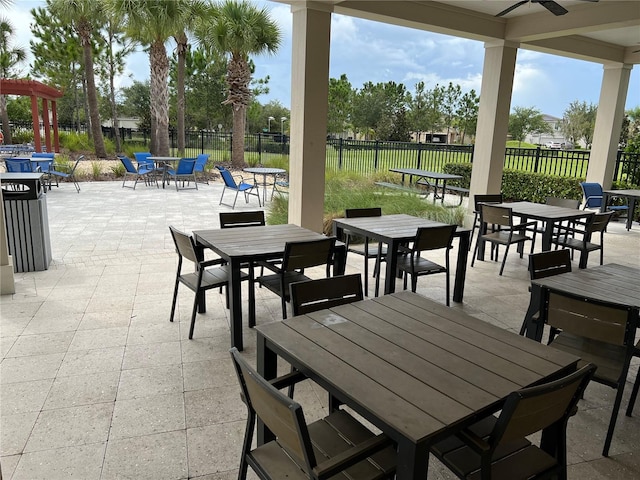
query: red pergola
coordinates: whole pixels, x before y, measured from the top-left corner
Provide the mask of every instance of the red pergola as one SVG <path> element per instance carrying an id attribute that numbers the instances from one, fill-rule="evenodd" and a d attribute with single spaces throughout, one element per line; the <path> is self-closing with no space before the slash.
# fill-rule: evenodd
<path id="1" fill-rule="evenodd" d="M 45 136 L 45 143 L 48 152 L 52 152 L 48 102 L 51 102 L 52 119 L 54 138 L 54 151 L 59 153 L 59 141 L 56 102 L 55 100 L 63 96 L 63 92 L 37 81 L 20 79 L 8 79 L 2 78 L 0 81 L 0 92 L 4 95 L 10 95 L 29 96 L 31 99 L 31 106 L 34 131 L 34 140 L 36 152 L 42 152 L 42 144 L 40 134 L 38 110 L 38 98 L 42 98 L 42 112 Z"/>

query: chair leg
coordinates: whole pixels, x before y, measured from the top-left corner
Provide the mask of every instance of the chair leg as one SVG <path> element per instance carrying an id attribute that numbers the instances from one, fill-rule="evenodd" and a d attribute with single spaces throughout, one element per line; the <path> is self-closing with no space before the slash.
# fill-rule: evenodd
<path id="1" fill-rule="evenodd" d="M 500 272 L 499 270 L 499 275 L 502 276 L 506 260 L 510 245 L 508 243 L 505 247 L 505 251 L 501 265 Z"/>
<path id="2" fill-rule="evenodd" d="M 605 442 L 602 455 L 605 457 L 608 457 L 610 447 L 617 419 L 619 409 L 622 399 L 626 379 L 623 379 L 618 387 L 618 390 L 614 404 Z"/>
<path id="3" fill-rule="evenodd" d="M 369 241 L 368 237 L 365 237 L 364 252 L 365 250 L 364 257 L 364 295 L 368 297 L 368 273 L 369 251 Z"/>
<path id="4" fill-rule="evenodd" d="M 640 387 L 640 368 L 636 377 L 636 379 L 632 391 L 626 412 L 626 416 L 631 417 L 634 406 Z"/>
<path id="5" fill-rule="evenodd" d="M 445 271 L 446 277 L 446 305 L 450 307 L 450 263 L 449 250 L 447 250 L 446 257 L 446 273 Z"/>
<path id="6" fill-rule="evenodd" d="M 177 278 L 176 281 L 174 289 L 174 293 L 172 303 L 170 318 L 170 322 L 174 322 L 174 315 L 177 299 L 178 289 L 179 285 L 179 281 Z"/>
<path id="7" fill-rule="evenodd" d="M 199 297 L 204 294 L 204 292 L 200 292 L 195 294 L 194 302 L 192 310 L 191 320 L 189 334 L 189 339 L 192 339 L 193 337 L 197 308 Z"/>

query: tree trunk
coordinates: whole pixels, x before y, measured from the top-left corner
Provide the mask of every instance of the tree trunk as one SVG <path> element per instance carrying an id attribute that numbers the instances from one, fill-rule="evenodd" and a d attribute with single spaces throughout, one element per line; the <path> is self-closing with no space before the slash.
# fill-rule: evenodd
<path id="1" fill-rule="evenodd" d="M 4 144 L 8 145 L 13 143 L 11 133 L 10 123 L 7 110 L 7 101 L 5 95 L 0 95 L 0 115 L 2 120 L 3 128 L 2 127 L 4 138 Z"/>
<path id="2" fill-rule="evenodd" d="M 87 36 L 82 36 L 83 51 L 83 55 L 85 67 L 87 86 L 87 91 L 91 124 L 95 153 L 98 158 L 107 158 L 104 142 L 102 135 L 101 125 L 98 106 L 97 92 L 95 82 L 92 54 L 90 38 L 89 39 L 90 32 L 87 32 Z"/>
<path id="3" fill-rule="evenodd" d="M 186 54 L 188 50 L 188 46 L 186 34 L 182 32 L 177 39 L 177 53 L 178 57 L 177 76 L 177 139 L 178 153 L 180 156 L 184 155 L 185 145 L 185 82 L 186 60 Z"/>
<path id="4" fill-rule="evenodd" d="M 87 91 L 86 73 L 83 68 L 82 80 L 83 96 L 83 108 L 85 117 L 85 121 L 87 126 L 87 134 L 90 141 L 93 140 L 93 136 L 91 126 L 91 119 L 89 111 Z"/>
<path id="5" fill-rule="evenodd" d="M 237 169 L 241 169 L 245 167 L 244 152 L 244 135 L 246 122 L 245 117 L 246 108 L 241 105 L 235 105 L 233 108 L 233 121 L 232 144 L 232 166 Z"/>
<path id="6" fill-rule="evenodd" d="M 168 82 L 169 62 L 167 56 L 165 47 L 163 41 L 155 41 L 151 44 L 150 53 L 151 83 L 150 87 L 151 95 L 151 109 L 152 119 L 155 119 L 156 143 L 156 154 L 159 156 L 169 156 L 168 107 Z"/>

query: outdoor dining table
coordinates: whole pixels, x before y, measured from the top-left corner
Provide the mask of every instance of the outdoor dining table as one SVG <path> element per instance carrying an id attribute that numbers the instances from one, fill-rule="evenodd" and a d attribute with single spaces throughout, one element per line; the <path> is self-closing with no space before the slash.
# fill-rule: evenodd
<path id="1" fill-rule="evenodd" d="M 546 320 L 543 315 L 544 308 L 545 291 L 553 291 L 573 295 L 587 299 L 609 302 L 632 308 L 636 316 L 640 316 L 640 268 L 617 264 L 607 264 L 587 269 L 582 269 L 536 280 L 532 280 L 530 305 L 525 316 L 525 335 L 533 340 L 541 341 Z"/>
<path id="2" fill-rule="evenodd" d="M 440 198 L 442 204 L 444 201 L 446 184 L 448 180 L 459 180 L 463 178 L 461 175 L 429 171 L 420 169 L 404 168 L 391 168 L 389 171 L 403 174 L 402 175 L 401 183 L 405 185 L 405 176 L 409 175 L 409 181 L 411 184 L 411 178 L 415 176 L 422 180 L 424 184 L 434 188 L 434 197 L 433 202 L 435 203 L 436 199 Z M 431 183 L 428 179 L 431 179 L 435 181 Z M 441 193 L 439 196 L 438 192 L 439 188 Z M 418 183 L 421 180 L 417 180 Z"/>
<path id="3" fill-rule="evenodd" d="M 333 232 L 335 237 L 342 239 L 345 231 L 353 234 L 369 238 L 388 245 L 388 252 L 386 256 L 386 268 L 384 294 L 394 293 L 395 289 L 398 252 L 398 247 L 402 244 L 413 240 L 419 227 L 432 227 L 445 225 L 439 222 L 404 214 L 395 214 L 373 217 L 347 218 L 333 219 Z M 454 302 L 462 302 L 463 298 L 466 269 L 470 238 L 470 230 L 459 226 L 453 236 L 459 239 L 453 297 Z"/>
<path id="4" fill-rule="evenodd" d="M 231 346 L 243 350 L 242 328 L 241 277 L 240 267 L 242 263 L 272 260 L 282 258 L 286 242 L 318 240 L 325 237 L 321 234 L 293 224 L 286 224 L 224 229 L 196 230 L 193 234 L 198 247 L 211 249 L 229 263 L 230 279 L 228 287 L 229 305 L 231 322 Z M 333 275 L 344 275 L 346 257 L 346 249 L 343 243 L 336 244 Z M 249 304 L 249 324 L 255 324 L 255 305 Z M 202 295 L 199 311 L 203 312 L 205 308 L 204 299 Z"/>
<path id="5" fill-rule="evenodd" d="M 530 220 L 535 220 L 544 222 L 544 230 L 542 236 L 542 251 L 546 251 L 551 250 L 551 244 L 555 225 L 562 222 L 582 219 L 586 220 L 592 217 L 595 213 L 588 211 L 524 201 L 519 202 L 507 202 L 494 205 L 500 207 L 511 208 L 513 214 L 521 218 L 523 222 Z M 480 260 L 484 260 L 484 242 L 480 242 L 477 258 Z M 520 252 L 523 246 L 519 244 L 518 249 Z"/>
<path id="6" fill-rule="evenodd" d="M 629 209 L 627 213 L 626 229 L 630 230 L 632 226 L 635 210 L 638 200 L 640 200 L 640 190 L 628 189 L 624 190 L 603 190 L 603 197 L 601 205 L 601 212 L 605 212 L 609 203 L 609 199 L 612 197 L 623 197 L 628 199 Z"/>
<path id="7" fill-rule="evenodd" d="M 255 167 L 249 167 L 242 170 L 246 172 L 254 174 L 254 181 L 255 179 L 255 175 L 262 175 L 263 179 L 262 185 L 263 187 L 263 204 L 266 203 L 267 180 L 267 176 L 271 175 L 274 177 L 273 181 L 276 182 L 276 177 L 281 174 L 286 173 L 286 169 L 277 168 Z"/>
<path id="8" fill-rule="evenodd" d="M 162 188 L 165 188 L 166 176 L 170 165 L 176 166 L 174 165 L 181 160 L 181 157 L 163 156 L 149 156 L 148 159 L 154 161 L 156 168 L 162 168 L 163 173 L 162 174 Z"/>
<path id="9" fill-rule="evenodd" d="M 509 393 L 518 389 L 550 381 L 575 371 L 579 358 L 528 339 L 416 294 L 407 291 L 348 304 L 285 320 L 257 326 L 257 369 L 267 380 L 276 377 L 278 358 L 284 359 L 330 394 L 330 410 L 344 403 L 381 430 L 397 444 L 397 480 L 426 479 L 430 446 L 500 409 Z M 258 424 L 258 444 L 263 444 L 274 437 L 263 424 Z"/>

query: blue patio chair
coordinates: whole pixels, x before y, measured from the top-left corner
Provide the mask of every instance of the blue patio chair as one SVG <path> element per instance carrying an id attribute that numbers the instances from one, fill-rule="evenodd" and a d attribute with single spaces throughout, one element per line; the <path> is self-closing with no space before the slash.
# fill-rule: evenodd
<path id="1" fill-rule="evenodd" d="M 155 161 L 148 158 L 153 155 L 149 152 L 134 152 L 135 160 L 139 168 L 143 166 L 147 169 L 153 172 L 150 176 L 156 177 L 164 174 L 165 165 L 156 165 Z"/>
<path id="2" fill-rule="evenodd" d="M 65 165 L 59 165 L 53 164 L 49 172 L 51 176 L 56 178 L 56 183 L 58 178 L 67 179 L 73 182 L 75 188 L 78 194 L 80 191 L 80 187 L 75 177 L 75 172 L 78 166 L 80 161 L 84 158 L 84 155 L 80 155 L 77 159 L 73 167 L 69 168 Z M 49 186 L 51 189 L 51 180 Z"/>
<path id="3" fill-rule="evenodd" d="M 585 202 L 583 209 L 601 209 L 603 197 L 603 189 L 601 184 L 593 182 L 580 182 L 583 191 Z M 628 205 L 607 205 L 603 212 L 607 210 L 617 212 L 630 210 Z"/>
<path id="4" fill-rule="evenodd" d="M 194 170 L 196 161 L 195 158 L 182 158 L 178 163 L 176 169 L 167 169 L 167 177 L 173 179 L 177 190 L 179 190 L 178 181 L 181 180 L 183 189 L 190 188 L 198 189 Z M 194 187 L 185 187 L 185 181 L 189 182 L 191 179 L 194 183 Z"/>
<path id="5" fill-rule="evenodd" d="M 124 155 L 117 155 L 117 157 L 122 163 L 125 168 L 125 173 L 124 175 L 122 187 L 131 188 L 135 190 L 138 180 L 143 179 L 145 182 L 145 184 L 149 184 L 152 180 L 153 170 L 149 170 L 145 165 L 138 165 L 138 168 L 135 167 L 132 160 L 128 157 Z M 133 186 L 126 186 L 125 184 L 128 176 L 134 176 L 135 180 Z M 158 188 L 157 180 L 155 180 L 156 185 Z"/>
<path id="6" fill-rule="evenodd" d="M 235 208 L 237 197 L 240 192 L 244 193 L 246 203 L 250 202 L 249 201 L 248 195 L 254 195 L 258 198 L 259 206 L 261 206 L 259 192 L 255 185 L 246 183 L 241 175 L 234 176 L 224 167 L 217 165 L 215 167 L 219 170 L 224 182 L 224 187 L 219 204 L 223 204 L 222 201 L 226 190 L 229 189 L 236 192 L 233 204 L 224 204 Z M 239 183 L 236 182 L 236 178 L 240 179 Z"/>
<path id="7" fill-rule="evenodd" d="M 44 180 L 49 182 L 49 189 L 51 189 L 51 177 L 50 171 L 52 168 L 54 162 L 55 156 L 54 152 L 49 153 L 45 152 L 35 152 L 31 154 L 31 159 L 32 167 L 37 166 L 44 175 Z M 56 179 L 56 186 L 58 186 L 57 177 Z"/>
<path id="8" fill-rule="evenodd" d="M 206 176 L 205 168 L 210 156 L 209 154 L 200 154 L 196 157 L 196 161 L 194 171 L 197 175 L 199 172 L 201 179 L 201 183 L 205 183 L 208 184 L 208 180 Z"/>
<path id="9" fill-rule="evenodd" d="M 24 158 L 6 158 L 5 163 L 7 172 L 12 173 L 24 173 L 26 172 L 31 173 L 33 172 L 31 163 L 30 159 Z"/>

